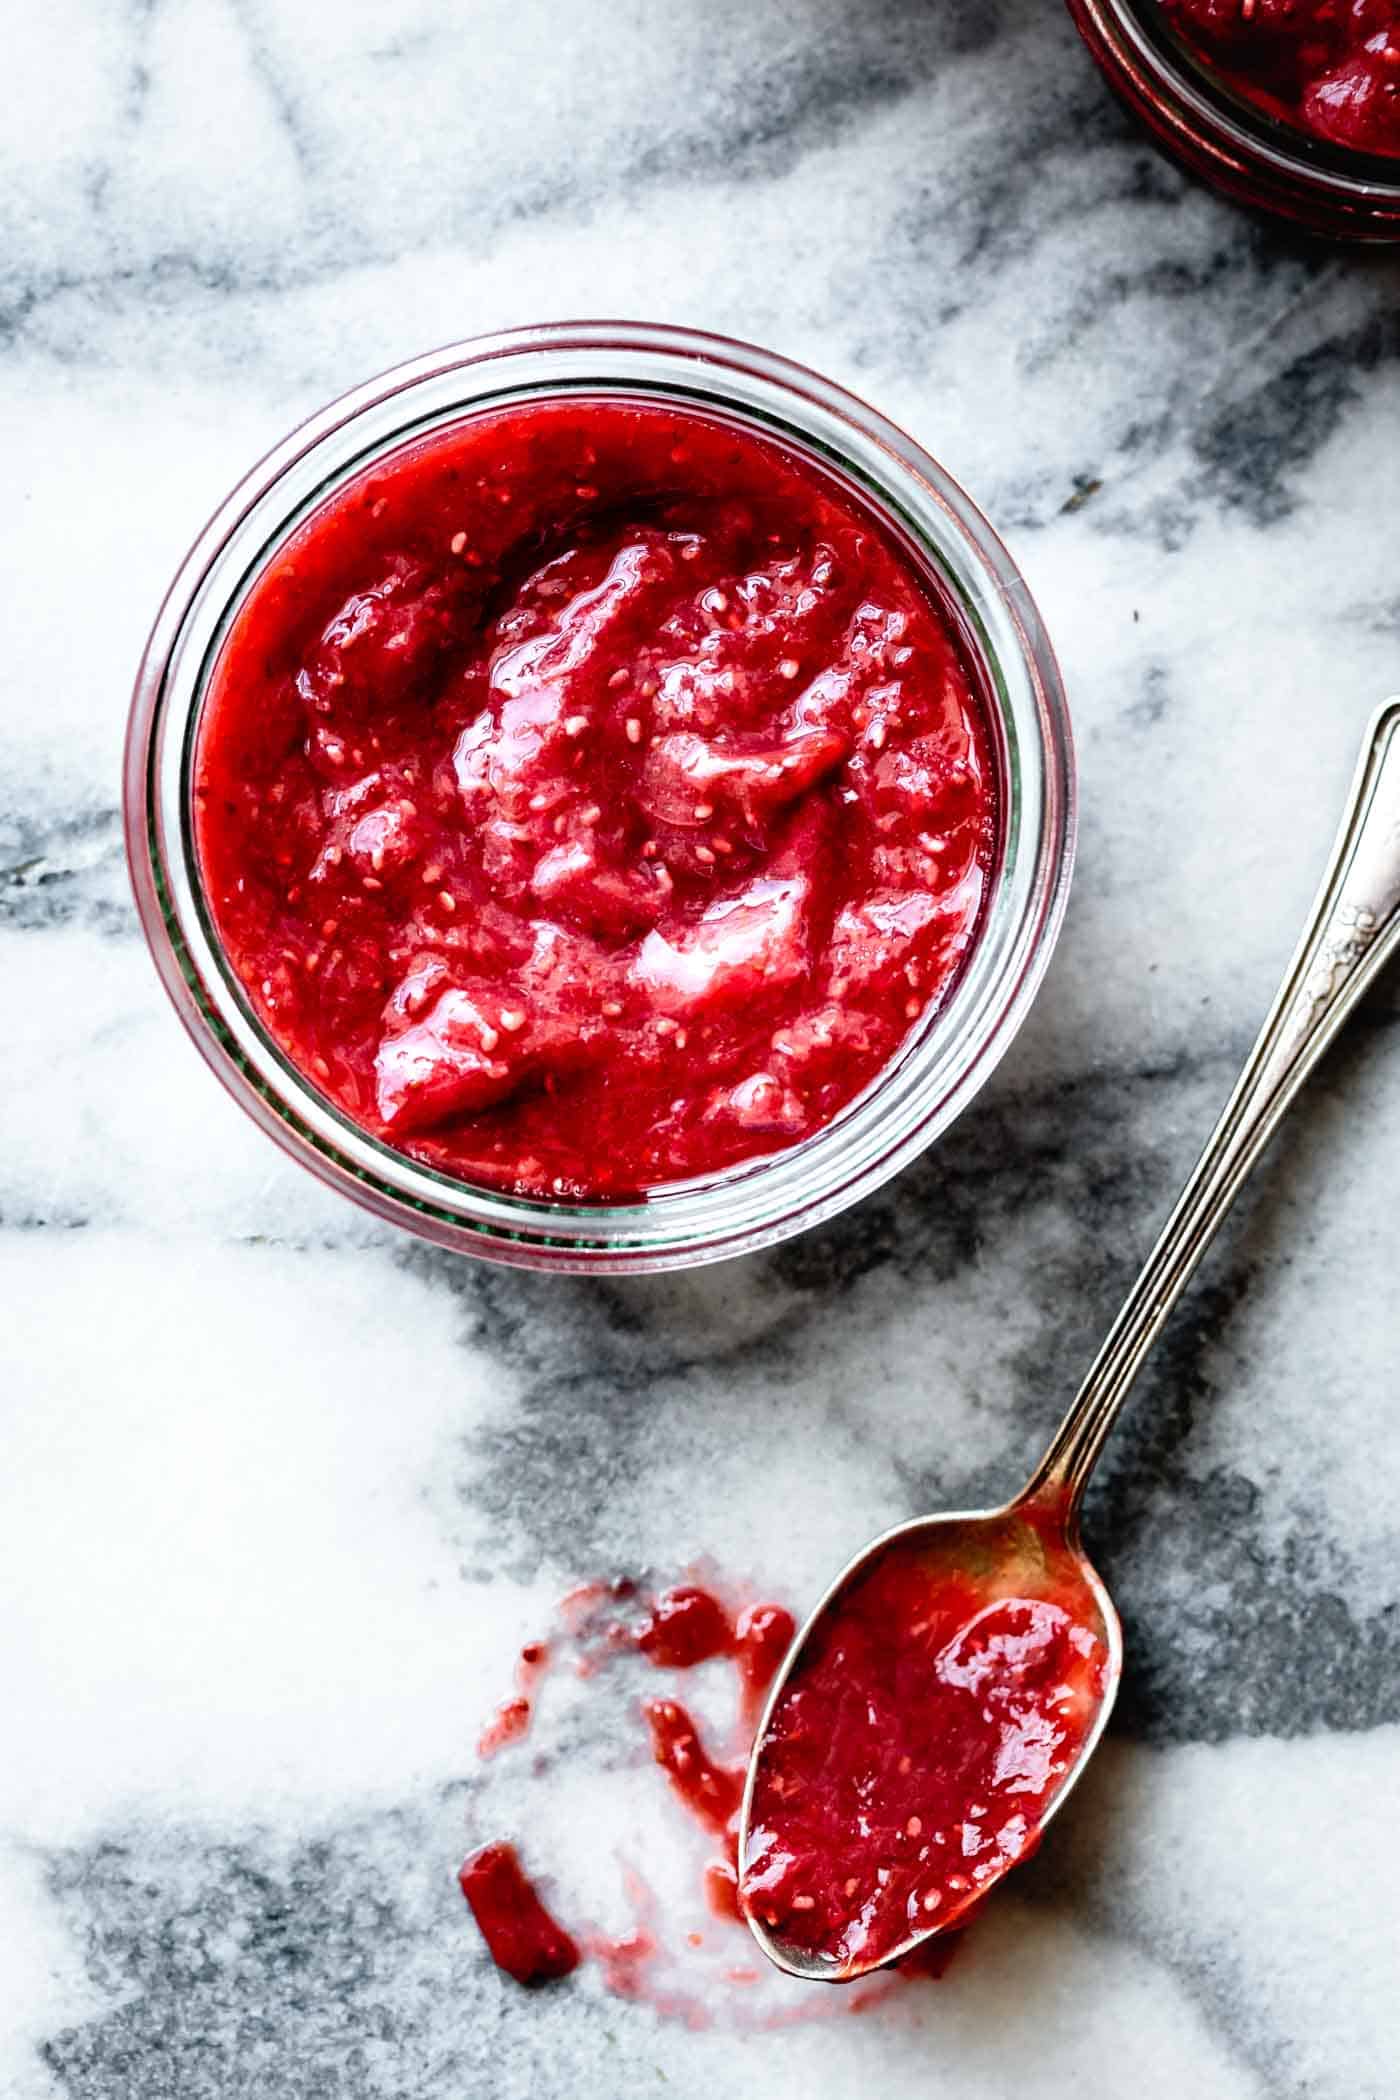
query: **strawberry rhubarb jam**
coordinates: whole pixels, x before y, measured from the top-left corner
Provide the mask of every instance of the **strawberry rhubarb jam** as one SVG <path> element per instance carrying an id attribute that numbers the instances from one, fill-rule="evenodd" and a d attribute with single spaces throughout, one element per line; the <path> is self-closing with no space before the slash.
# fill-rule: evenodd
<path id="1" fill-rule="evenodd" d="M 947 615 L 897 538 L 818 466 L 766 438 L 696 411 L 598 396 L 483 413 L 403 449 L 333 493 L 268 564 L 235 617 L 214 668 L 196 739 L 194 832 L 208 904 L 223 948 L 266 1030 L 305 1077 L 366 1132 L 452 1176 L 530 1196 L 616 1201 L 791 1145 L 819 1129 L 871 1081 L 952 984 L 976 935 L 999 817 L 988 720 Z"/>
<path id="2" fill-rule="evenodd" d="M 988 1591 L 975 1572 L 931 1562 L 925 1547 L 889 1548 L 816 1628 L 768 1723 L 755 1781 L 740 1888 L 741 1904 L 782 1942 L 831 1961 L 834 1976 L 878 1963 L 920 1933 L 967 1922 L 967 1913 L 1008 1869 L 1026 1856 L 1100 1709 L 1109 1655 L 1098 1631 L 1078 1621 L 1073 1593 L 1061 1599 L 1038 1583 L 1025 1594 Z"/>
<path id="3" fill-rule="evenodd" d="M 1400 0 L 1161 0 L 1172 26 L 1237 94 L 1269 114 L 1324 141 L 1371 154 L 1400 157 Z"/>

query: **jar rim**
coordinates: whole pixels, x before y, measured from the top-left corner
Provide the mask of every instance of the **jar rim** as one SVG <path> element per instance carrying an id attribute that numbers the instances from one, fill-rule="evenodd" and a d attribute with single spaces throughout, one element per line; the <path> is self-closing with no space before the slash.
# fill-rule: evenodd
<path id="1" fill-rule="evenodd" d="M 1309 134 L 1304 128 L 1276 118 L 1214 79 L 1206 63 L 1197 63 L 1166 22 L 1157 0 L 1070 0 L 1070 10 L 1089 42 L 1106 44 L 1141 93 L 1143 77 L 1169 91 L 1174 105 L 1167 114 L 1180 147 L 1189 144 L 1219 160 L 1219 178 L 1252 170 L 1362 220 L 1372 209 L 1384 218 L 1400 207 L 1400 160 L 1364 152 Z"/>
<path id="2" fill-rule="evenodd" d="M 1008 552 L 962 490 L 915 442 L 847 391 L 776 354 L 699 331 L 638 322 L 558 322 L 469 339 L 398 366 L 333 401 L 267 454 L 228 497 L 191 548 L 160 610 L 136 679 L 125 757 L 127 851 L 141 922 L 163 981 L 196 1045 L 240 1104 L 301 1163 L 372 1211 L 442 1244 L 524 1265 L 611 1272 L 687 1266 L 774 1242 L 843 1208 L 893 1174 L 950 1123 L 1002 1055 L 1038 987 L 1063 916 L 1074 850 L 1075 794 L 1072 740 L 1059 672 L 1038 614 Z M 559 395 L 649 395 L 741 421 L 842 479 L 895 531 L 971 644 L 997 753 L 1005 809 L 989 897 L 968 957 L 942 1004 L 925 1016 L 868 1086 L 829 1123 L 796 1144 L 693 1181 L 668 1184 L 631 1203 L 575 1203 L 513 1196 L 422 1165 L 367 1132 L 319 1093 L 264 1028 L 222 949 L 205 896 L 193 838 L 192 755 L 212 664 L 248 589 L 313 510 L 356 472 L 434 429 L 486 411 Z"/>

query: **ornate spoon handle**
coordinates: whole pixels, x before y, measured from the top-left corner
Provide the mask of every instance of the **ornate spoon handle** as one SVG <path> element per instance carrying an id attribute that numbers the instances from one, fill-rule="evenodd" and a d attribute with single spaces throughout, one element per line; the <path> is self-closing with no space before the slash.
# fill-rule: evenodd
<path id="1" fill-rule="evenodd" d="M 1027 1492 L 1061 1495 L 1075 1512 L 1092 1469 L 1142 1362 L 1192 1275 L 1251 1169 L 1301 1087 L 1400 942 L 1400 695 L 1382 704 L 1369 727 L 1338 838 L 1304 933 L 1250 1057 L 1213 1133 Z"/>

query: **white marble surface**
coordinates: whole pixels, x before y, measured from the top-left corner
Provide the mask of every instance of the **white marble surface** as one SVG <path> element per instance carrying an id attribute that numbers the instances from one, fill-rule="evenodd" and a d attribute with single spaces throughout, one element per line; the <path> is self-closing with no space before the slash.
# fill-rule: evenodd
<path id="1" fill-rule="evenodd" d="M 597 1705 L 556 1704 L 529 1756 L 477 1769 L 471 1746 L 520 1640 L 576 1575 L 682 1566 L 699 1555 L 797 1602 L 867 1533 L 915 1508 L 1009 1489 L 1049 1429 L 1241 1057 L 1307 903 L 1369 707 L 1400 682 L 1395 496 L 1400 414 L 1400 271 L 1393 260 L 1313 250 L 1252 225 L 1163 166 L 1111 104 L 1056 0 L 419 0 L 280 6 L 265 0 L 51 0 L 10 25 L 0 146 L 0 594 L 5 610 L 0 748 L 0 1391 L 6 1460 L 0 1482 L 0 2091 L 16 2100 L 407 2100 L 782 2095 L 1383 2100 L 1400 2080 L 1395 1891 L 1400 1882 L 1400 1413 L 1395 1404 L 1400 1058 L 1392 987 L 1328 1067 L 1146 1378 L 1093 1504 L 1092 1540 L 1126 1608 L 1130 1669 L 1112 1741 L 1060 1826 L 947 1974 L 861 2019 L 748 2031 L 723 1980 L 696 1966 L 715 2018 L 701 2033 L 605 1995 L 598 1972 L 528 1995 L 490 1968 L 453 1883 L 468 1833 L 526 1832 L 566 1909 L 625 1923 L 617 1852 L 634 1818 L 655 1879 L 689 1887 L 696 1856 L 639 1744 L 624 1680 Z M 190 533 L 248 462 L 326 396 L 423 346 L 507 323 L 583 312 L 670 317 L 770 342 L 852 384 L 912 428 L 965 480 L 1012 542 L 1060 646 L 1080 739 L 1084 819 L 1078 883 L 1058 961 L 1016 1052 L 936 1155 L 854 1215 L 770 1258 L 625 1287 L 531 1281 L 425 1253 L 312 1187 L 229 1106 L 181 1036 L 147 962 L 125 888 L 116 798 L 126 688 L 153 608 Z"/>

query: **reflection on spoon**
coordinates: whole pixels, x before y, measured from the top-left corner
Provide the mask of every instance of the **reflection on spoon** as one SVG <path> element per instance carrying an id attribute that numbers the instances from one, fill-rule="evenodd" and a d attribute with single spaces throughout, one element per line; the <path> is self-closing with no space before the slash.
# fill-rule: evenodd
<path id="1" fill-rule="evenodd" d="M 846 1982 L 899 1958 L 956 1923 L 1029 1852 L 1081 1773 L 1104 1729 L 1121 1675 L 1121 1628 L 1112 1601 L 1079 1542 L 1082 1493 L 1134 1377 L 1256 1160 L 1304 1081 L 1400 941 L 1400 697 L 1382 706 L 1370 726 L 1338 839 L 1307 926 L 1260 1036 L 1213 1135 L 1047 1454 L 1022 1495 L 1001 1509 L 917 1519 L 872 1542 L 835 1580 L 796 1640 L 775 1682 L 755 1739 L 740 1815 L 740 1903 L 768 1958 L 793 1976 Z"/>

